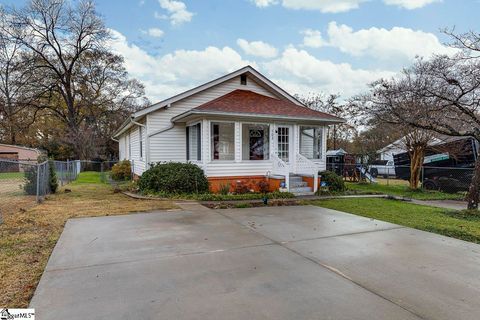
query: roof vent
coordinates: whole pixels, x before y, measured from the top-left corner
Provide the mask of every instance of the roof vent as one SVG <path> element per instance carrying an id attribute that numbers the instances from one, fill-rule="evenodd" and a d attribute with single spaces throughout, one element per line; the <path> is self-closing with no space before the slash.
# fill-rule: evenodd
<path id="1" fill-rule="evenodd" d="M 247 76 L 246 74 L 242 74 L 240 77 L 240 84 L 243 85 L 247 85 Z"/>

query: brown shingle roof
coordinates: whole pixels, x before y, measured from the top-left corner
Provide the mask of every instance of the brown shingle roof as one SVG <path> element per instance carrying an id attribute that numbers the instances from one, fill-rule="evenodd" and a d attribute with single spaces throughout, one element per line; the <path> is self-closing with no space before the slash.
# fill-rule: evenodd
<path id="1" fill-rule="evenodd" d="M 255 93 L 251 91 L 237 89 L 227 94 L 193 109 L 199 111 L 213 111 L 229 113 L 239 113 L 258 114 L 284 116 L 303 118 L 310 118 L 342 121 L 343 119 L 337 117 L 326 113 L 313 110 L 306 107 L 300 106 L 288 101 L 281 100 Z"/>

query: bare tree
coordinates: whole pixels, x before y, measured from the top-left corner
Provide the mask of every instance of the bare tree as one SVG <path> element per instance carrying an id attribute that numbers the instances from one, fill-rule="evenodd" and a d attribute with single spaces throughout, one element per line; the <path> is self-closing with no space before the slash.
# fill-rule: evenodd
<path id="1" fill-rule="evenodd" d="M 109 52 L 108 41 L 110 35 L 102 20 L 96 12 L 93 2 L 85 0 L 78 1 L 74 7 L 68 0 L 31 0 L 27 6 L 21 9 L 9 8 L 4 18 L 9 22 L 1 27 L 0 31 L 12 38 L 35 57 L 35 69 L 37 74 L 41 74 L 53 89 L 53 94 L 47 107 L 53 115 L 65 124 L 65 142 L 72 146 L 76 158 L 83 158 L 91 155 L 92 138 L 95 134 L 96 120 L 99 115 L 109 114 L 124 107 L 135 99 L 143 96 L 143 87 L 137 82 L 128 80 L 122 58 Z"/>
<path id="2" fill-rule="evenodd" d="M 43 80 L 36 75 L 33 71 L 34 67 L 34 63 L 32 55 L 22 50 L 20 43 L 6 34 L 0 32 L 0 129 L 0 140 L 12 144 L 16 144 L 19 133 L 28 129 L 34 123 L 38 111 L 41 107 L 40 101 L 41 96 L 49 90 L 42 87 Z M 0 20 L 0 24 L 4 24 L 5 20 Z M 0 13 L 0 18 L 6 16 Z"/>
<path id="3" fill-rule="evenodd" d="M 304 96 L 296 95 L 296 98 L 309 108 L 314 110 L 328 113 L 343 118 L 347 119 L 347 122 L 334 125 L 328 128 L 327 135 L 327 147 L 337 149 L 340 144 L 351 141 L 357 133 L 355 128 L 354 119 L 355 121 L 354 112 L 356 110 L 348 110 L 347 107 L 339 102 L 340 96 L 335 94 L 327 95 L 323 93 L 316 93 Z"/>
<path id="4" fill-rule="evenodd" d="M 393 114 L 405 125 L 450 136 L 474 137 L 478 142 L 480 139 L 480 35 L 473 32 L 458 35 L 450 33 L 454 40 L 451 45 L 461 50 L 455 57 L 443 56 L 436 56 L 429 60 L 419 60 L 411 67 L 403 71 L 402 75 L 389 82 L 379 82 L 388 91 L 392 84 L 402 87 L 400 92 L 403 96 L 423 102 L 417 105 L 405 105 Z M 477 155 L 474 174 L 467 197 L 469 209 L 478 209 L 478 204 L 480 200 L 480 159 Z"/>
<path id="5" fill-rule="evenodd" d="M 414 189 L 418 188 L 421 175 L 421 168 L 423 164 L 426 149 L 433 138 L 433 134 L 427 129 L 417 127 L 405 121 L 406 118 L 412 119 L 416 119 L 419 111 L 429 107 L 428 105 L 429 101 L 421 95 L 414 94 L 410 90 L 412 86 L 411 78 L 405 77 L 397 77 L 389 80 L 383 79 L 377 81 L 371 84 L 371 89 L 369 93 L 355 97 L 351 102 L 363 117 L 363 121 L 373 121 L 377 123 L 384 123 L 392 125 L 403 135 L 402 142 L 410 157 L 410 188 Z"/>

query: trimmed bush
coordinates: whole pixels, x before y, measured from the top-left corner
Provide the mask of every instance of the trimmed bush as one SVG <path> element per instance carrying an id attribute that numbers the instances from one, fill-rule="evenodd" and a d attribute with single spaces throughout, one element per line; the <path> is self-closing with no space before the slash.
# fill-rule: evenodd
<path id="1" fill-rule="evenodd" d="M 121 181 L 130 180 L 131 178 L 131 164 L 129 160 L 124 160 L 117 163 L 112 167 L 111 174 L 112 179 L 117 181 Z"/>
<path id="2" fill-rule="evenodd" d="M 207 179 L 202 169 L 195 164 L 189 163 L 170 162 L 168 163 L 159 163 L 154 165 L 142 174 L 138 184 L 139 188 L 142 193 L 172 193 L 176 194 L 187 193 L 203 193 L 208 192 L 209 187 Z"/>
<path id="3" fill-rule="evenodd" d="M 326 182 L 330 191 L 333 192 L 342 192 L 346 190 L 345 184 L 342 177 L 331 171 L 325 171 L 321 172 L 318 173 L 321 177 L 321 182 Z"/>

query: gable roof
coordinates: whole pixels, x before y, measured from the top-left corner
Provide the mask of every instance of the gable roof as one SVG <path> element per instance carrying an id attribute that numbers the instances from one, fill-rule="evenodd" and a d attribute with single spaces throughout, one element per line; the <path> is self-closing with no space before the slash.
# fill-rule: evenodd
<path id="1" fill-rule="evenodd" d="M 124 122 L 120 127 L 113 135 L 114 139 L 131 127 L 133 123 L 148 114 L 156 111 L 160 109 L 169 107 L 171 104 L 186 98 L 217 85 L 241 75 L 246 74 L 258 83 L 270 89 L 280 97 L 298 106 L 304 106 L 299 100 L 274 83 L 251 66 L 249 65 L 218 78 L 169 98 L 153 104 L 145 108 L 135 112 L 127 119 Z"/>
<path id="2" fill-rule="evenodd" d="M 183 117 L 189 114 L 224 114 L 247 115 L 281 117 L 287 117 L 290 119 L 300 119 L 317 120 L 337 122 L 344 120 L 329 114 L 310 109 L 306 107 L 291 102 L 270 97 L 246 90 L 237 89 L 229 93 L 190 110 L 174 119 Z"/>
<path id="3" fill-rule="evenodd" d="M 278 86 L 252 67 L 249 65 L 223 76 L 186 91 L 167 99 L 163 100 L 143 109 L 136 112 L 132 115 L 136 118 L 157 110 L 166 107 L 170 104 L 186 98 L 190 96 L 205 90 L 219 84 L 234 78 L 243 74 L 247 74 L 253 76 L 254 80 L 263 84 L 272 89 L 274 92 L 295 104 L 300 105 L 303 104 L 294 97 Z"/>

